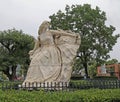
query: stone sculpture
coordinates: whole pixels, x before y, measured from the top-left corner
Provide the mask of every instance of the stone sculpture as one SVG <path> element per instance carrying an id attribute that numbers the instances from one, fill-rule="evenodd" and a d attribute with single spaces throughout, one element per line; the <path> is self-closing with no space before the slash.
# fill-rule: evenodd
<path id="1" fill-rule="evenodd" d="M 80 35 L 72 32 L 70 31 L 65 31 L 60 29 L 56 30 L 50 30 L 49 28 L 50 24 L 48 21 L 44 21 L 40 26 L 38 32 L 38 39 L 33 50 L 29 52 L 31 61 L 27 74 L 25 81 L 24 80 L 23 85 L 26 83 L 31 82 L 29 83 L 34 83 L 39 82 L 37 83 L 55 82 L 69 82 L 70 80 L 72 69 L 73 62 L 76 55 L 78 49 L 80 45 Z"/>

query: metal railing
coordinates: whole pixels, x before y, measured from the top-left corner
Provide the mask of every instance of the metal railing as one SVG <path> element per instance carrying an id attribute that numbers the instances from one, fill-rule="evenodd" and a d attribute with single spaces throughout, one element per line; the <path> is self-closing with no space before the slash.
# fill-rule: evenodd
<path id="1" fill-rule="evenodd" d="M 1 89 L 4 90 L 10 89 L 21 90 L 42 90 L 49 91 L 47 90 L 52 91 L 60 91 L 58 90 L 65 91 L 72 91 L 77 90 L 88 89 L 92 88 L 107 89 L 111 89 L 120 88 L 120 80 L 97 80 L 99 79 L 93 80 L 87 80 L 89 79 L 86 80 L 72 81 L 68 83 L 69 82 L 54 82 L 38 83 L 39 82 L 30 83 L 30 82 L 22 84 L 22 82 L 2 82 L 1 85 Z"/>

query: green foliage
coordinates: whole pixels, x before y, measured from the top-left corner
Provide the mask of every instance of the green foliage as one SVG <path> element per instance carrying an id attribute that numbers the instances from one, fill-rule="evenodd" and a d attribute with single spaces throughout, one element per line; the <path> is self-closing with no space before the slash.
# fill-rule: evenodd
<path id="1" fill-rule="evenodd" d="M 72 92 L 51 92 L 35 91 L 30 92 L 28 91 L 14 91 L 16 90 L 2 91 L 0 89 L 0 102 L 119 102 L 120 100 L 120 89 L 104 90 L 95 89 L 91 89 L 89 90 L 83 90 Z"/>
<path id="2" fill-rule="evenodd" d="M 110 65 L 110 64 L 114 64 L 118 63 L 118 60 L 116 59 L 112 59 L 107 61 L 106 60 L 105 64 Z"/>
<path id="3" fill-rule="evenodd" d="M 96 76 L 97 72 L 97 64 L 94 60 L 94 62 L 92 62 L 92 64 L 88 66 L 88 71 L 90 78 L 94 78 L 92 77 Z"/>
<path id="4" fill-rule="evenodd" d="M 34 42 L 34 38 L 33 37 L 23 33 L 21 30 L 19 31 L 15 29 L 7 29 L 9 30 L 1 31 L 0 32 L 0 70 L 4 72 L 4 74 L 5 74 L 10 78 L 9 72 L 10 68 L 11 65 L 12 71 L 13 72 L 14 72 L 16 68 L 17 64 L 23 65 L 25 68 L 29 63 L 29 57 L 28 53 L 33 47 Z M 11 73 L 14 74 L 16 73 Z"/>
<path id="5" fill-rule="evenodd" d="M 78 61 L 76 66 L 81 66 L 82 63 L 82 67 L 85 68 L 86 75 L 87 73 L 88 75 L 87 68 L 90 61 L 94 60 L 99 64 L 103 62 L 109 58 L 109 52 L 110 52 L 117 41 L 117 39 L 119 36 L 118 34 L 114 35 L 113 34 L 114 30 L 115 32 L 115 26 L 114 28 L 111 24 L 109 27 L 105 25 L 105 21 L 107 20 L 105 12 L 101 11 L 98 6 L 94 9 L 93 10 L 89 4 L 84 4 L 83 6 L 79 5 L 72 5 L 71 8 L 68 4 L 65 8 L 65 12 L 62 12 L 60 9 L 57 13 L 50 16 L 51 22 L 51 28 L 54 29 L 60 28 L 61 29 L 66 30 L 70 30 L 74 32 L 79 33 L 81 36 L 81 43 L 80 47 L 78 51 L 80 60 L 76 60 Z M 79 61 L 79 65 L 78 63 Z"/>
<path id="6" fill-rule="evenodd" d="M 114 79 L 112 80 L 119 79 L 115 76 L 95 76 L 94 79 L 104 79 L 111 80 Z"/>
<path id="7" fill-rule="evenodd" d="M 78 74 L 74 74 L 74 76 L 72 73 L 71 80 L 79 80 L 84 79 L 84 76 L 82 76 Z"/>

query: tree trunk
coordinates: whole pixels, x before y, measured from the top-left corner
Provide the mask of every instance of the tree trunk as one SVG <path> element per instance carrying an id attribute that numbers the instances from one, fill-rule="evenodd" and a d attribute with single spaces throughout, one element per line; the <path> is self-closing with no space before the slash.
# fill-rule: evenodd
<path id="1" fill-rule="evenodd" d="M 17 79 L 16 72 L 16 67 L 18 66 L 12 66 L 12 72 L 11 77 L 12 75 L 12 81 L 16 80 Z"/>
<path id="2" fill-rule="evenodd" d="M 9 81 L 12 81 L 16 80 L 16 66 L 12 66 L 11 70 L 11 74 L 10 72 L 10 68 L 9 67 L 5 69 L 7 70 L 3 70 L 3 73 L 8 77 Z"/>
<path id="3" fill-rule="evenodd" d="M 85 75 L 87 79 L 88 77 L 88 69 L 87 71 L 88 67 L 87 69 L 87 63 L 84 63 L 83 65 L 85 69 Z"/>

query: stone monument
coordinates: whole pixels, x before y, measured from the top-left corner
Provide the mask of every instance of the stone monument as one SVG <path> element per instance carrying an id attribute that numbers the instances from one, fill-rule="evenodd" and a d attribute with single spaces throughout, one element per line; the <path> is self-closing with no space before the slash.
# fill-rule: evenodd
<path id="1" fill-rule="evenodd" d="M 76 54 L 81 42 L 80 35 L 75 33 L 71 31 L 65 31 L 60 29 L 56 30 L 50 30 L 49 28 L 50 24 L 48 21 L 44 21 L 40 26 L 38 32 L 38 38 L 35 44 L 34 49 L 29 52 L 31 61 L 27 74 L 26 78 L 22 85 L 23 85 L 24 87 L 25 83 L 36 83 L 57 82 L 55 83 L 62 82 L 69 82 L 70 80 L 71 75 L 72 71 L 72 67 Z"/>

